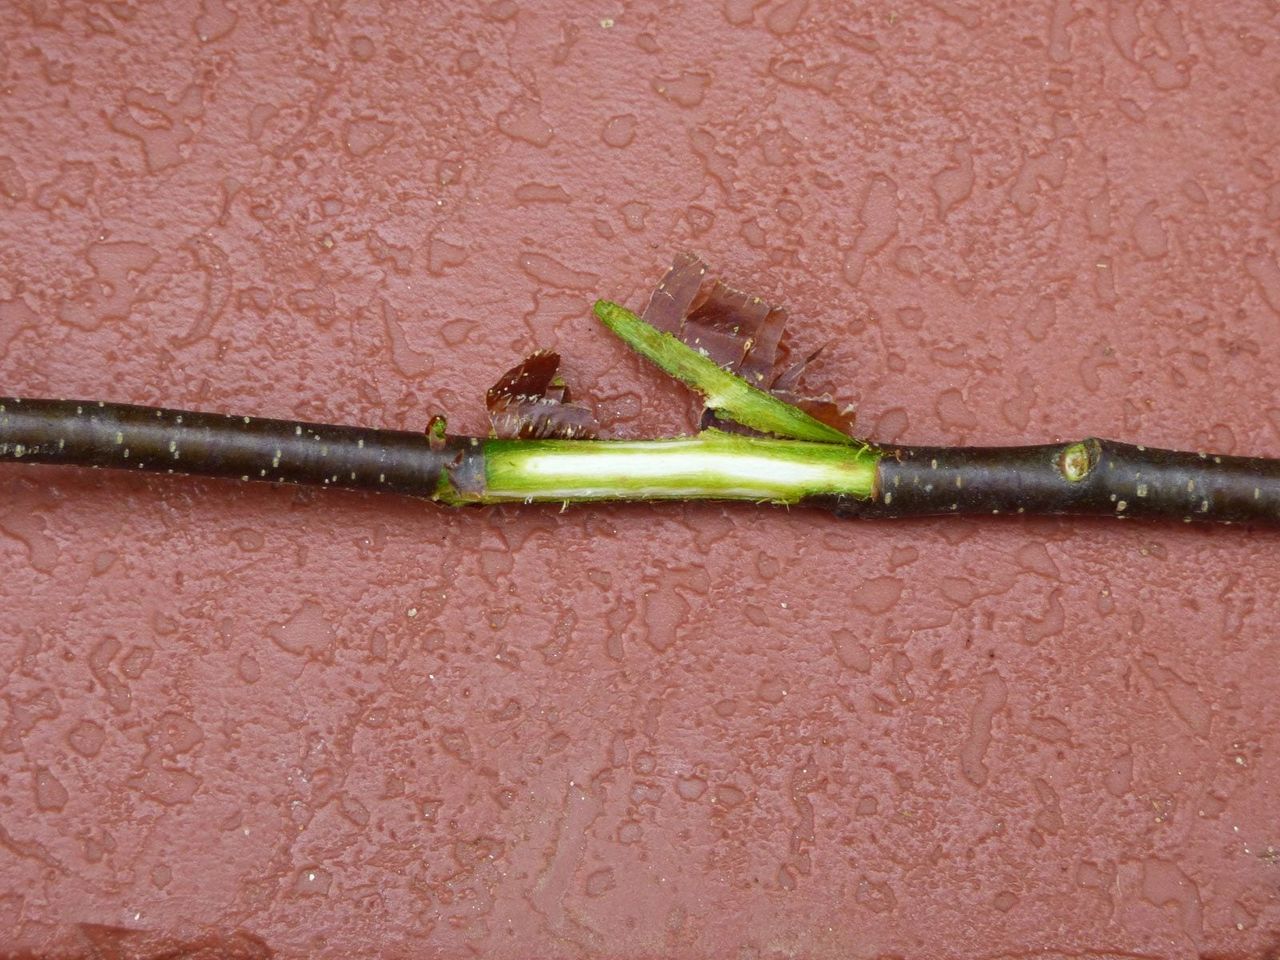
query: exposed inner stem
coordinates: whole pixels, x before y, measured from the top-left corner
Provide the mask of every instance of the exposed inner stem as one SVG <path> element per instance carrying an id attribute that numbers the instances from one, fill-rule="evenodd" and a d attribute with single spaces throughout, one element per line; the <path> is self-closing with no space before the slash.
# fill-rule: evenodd
<path id="1" fill-rule="evenodd" d="M 645 441 L 491 440 L 485 442 L 485 491 L 476 499 L 486 502 L 521 501 L 572 501 L 613 499 L 744 499 L 793 504 L 809 496 L 830 495 L 863 498 L 872 495 L 879 452 L 863 447 L 746 437 L 708 429 L 695 437 Z"/>

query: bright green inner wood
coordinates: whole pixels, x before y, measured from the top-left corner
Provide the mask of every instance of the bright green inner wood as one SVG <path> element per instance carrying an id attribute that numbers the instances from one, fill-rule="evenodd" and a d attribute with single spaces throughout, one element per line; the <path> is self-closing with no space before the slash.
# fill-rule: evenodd
<path id="1" fill-rule="evenodd" d="M 841 494 L 861 499 L 872 495 L 879 452 L 869 447 L 749 437 L 708 430 L 695 437 L 636 441 L 539 440 L 488 440 L 484 442 L 485 492 L 473 498 L 481 502 L 673 499 L 726 499 L 795 503 L 808 496 Z"/>

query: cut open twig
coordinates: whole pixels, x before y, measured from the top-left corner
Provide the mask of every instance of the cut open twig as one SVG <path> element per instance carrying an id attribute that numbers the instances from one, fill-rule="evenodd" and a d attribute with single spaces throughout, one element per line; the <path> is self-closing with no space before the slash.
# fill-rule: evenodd
<path id="1" fill-rule="evenodd" d="M 705 399 L 704 428 L 692 436 L 647 440 L 594 439 L 600 428 L 590 407 L 573 402 L 554 353 L 538 352 L 503 375 L 486 397 L 493 430 L 489 437 L 449 436 L 442 417 L 434 417 L 423 434 L 176 410 L 91 401 L 0 398 L 0 460 L 135 470 L 389 492 L 454 504 L 553 501 L 720 499 L 821 506 L 840 516 L 903 517 L 948 514 L 1065 514 L 1280 525 L 1280 460 L 1159 450 L 1101 439 L 1012 447 L 918 447 L 875 444 L 850 435 L 851 413 L 828 397 L 806 398 L 798 392 L 799 377 L 817 353 L 795 362 L 783 336 L 786 312 L 717 281 L 697 257 L 679 257 L 640 316 L 608 300 L 595 304 L 596 317 L 635 351 Z"/>

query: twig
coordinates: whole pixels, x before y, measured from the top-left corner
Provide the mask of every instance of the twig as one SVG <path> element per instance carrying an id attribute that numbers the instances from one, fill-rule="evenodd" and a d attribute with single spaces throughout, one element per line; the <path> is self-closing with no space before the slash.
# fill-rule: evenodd
<path id="1" fill-rule="evenodd" d="M 586 439 L 596 427 L 590 409 L 570 403 L 568 387 L 555 374 L 558 356 L 540 352 L 505 375 L 487 396 L 497 437 L 450 437 L 440 416 L 422 434 L 86 401 L 0 398 L 0 460 L 192 475 L 397 493 L 454 505 L 547 501 L 718 499 L 820 506 L 842 516 L 888 518 L 956 514 L 1060 514 L 1280 525 L 1280 460 L 1169 451 L 1091 438 L 1067 443 L 995 448 L 878 446 L 846 434 L 787 400 L 804 361 L 779 376 L 776 369 L 783 312 L 708 279 L 702 261 L 684 256 L 667 275 L 654 298 L 669 321 L 696 320 L 705 336 L 736 355 L 725 364 L 617 304 L 601 301 L 594 308 L 604 324 L 644 357 L 701 394 L 718 417 L 749 429 L 750 436 L 710 428 L 688 437 L 630 441 Z M 738 375 L 748 365 L 767 391 Z M 820 401 L 812 409 L 835 408 Z"/>

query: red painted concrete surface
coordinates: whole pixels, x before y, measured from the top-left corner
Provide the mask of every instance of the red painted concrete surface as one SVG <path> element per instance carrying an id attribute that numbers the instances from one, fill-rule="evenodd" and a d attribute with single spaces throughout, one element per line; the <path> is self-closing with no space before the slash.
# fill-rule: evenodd
<path id="1" fill-rule="evenodd" d="M 1280 945 L 1280 543 L 1273 532 L 1066 521 L 837 522 L 818 514 L 716 504 L 453 511 L 385 498 L 7 465 L 0 472 L 0 954 L 75 957 L 1267 957 Z M 483 389 L 532 348 L 557 348 L 615 436 L 663 435 L 690 428 L 690 400 L 597 329 L 586 306 L 598 294 L 638 304 L 678 249 L 695 248 L 737 282 L 789 305 L 800 345 L 830 344 L 809 383 L 860 404 L 863 431 L 887 441 L 1000 443 L 1098 434 L 1153 444 L 1280 456 L 1280 11 L 1268 2 L 846 3 L 788 0 L 433 3 L 13 0 L 0 6 L 0 384 L 6 393 L 77 396 L 414 429 L 444 410 L 454 431 L 483 431 Z"/>

